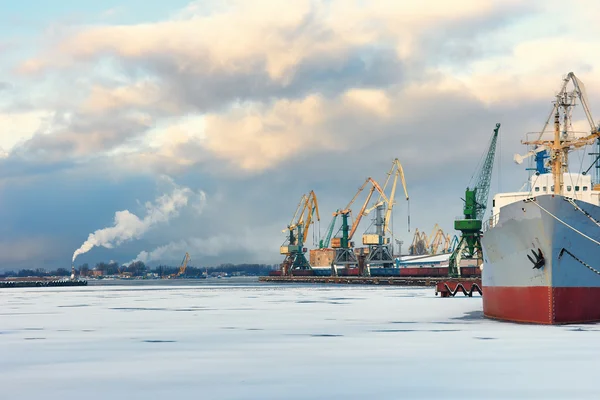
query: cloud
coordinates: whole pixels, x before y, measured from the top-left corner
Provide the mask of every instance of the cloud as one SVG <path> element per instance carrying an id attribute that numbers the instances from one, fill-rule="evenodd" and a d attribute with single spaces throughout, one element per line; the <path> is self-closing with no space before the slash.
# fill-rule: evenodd
<path id="1" fill-rule="evenodd" d="M 524 2 L 480 2 L 465 0 L 453 3 L 450 8 L 444 1 L 430 1 L 426 7 L 394 2 L 317 2 L 305 0 L 291 4 L 269 1 L 248 2 L 234 1 L 207 14 L 205 5 L 191 5 L 178 19 L 133 25 L 83 27 L 70 32 L 46 54 L 21 64 L 22 73 L 37 73 L 57 68 L 66 68 L 81 63 L 88 64 L 109 58 L 120 59 L 124 72 L 132 75 L 141 69 L 164 83 L 164 97 L 174 96 L 185 100 L 201 111 L 239 99 L 253 99 L 285 95 L 304 94 L 317 84 L 321 87 L 344 84 L 392 83 L 403 76 L 399 74 L 402 63 L 419 54 L 419 42 L 426 39 L 428 30 L 467 23 L 472 19 L 494 20 L 499 12 L 517 15 L 525 7 Z M 448 40 L 454 30 L 448 30 L 439 42 Z"/>
<path id="2" fill-rule="evenodd" d="M 34 269 L 45 266 L 49 262 L 56 262 L 57 254 L 56 248 L 58 243 L 58 239 L 39 235 L 30 235 L 26 237 L 8 238 L 0 241 L 0 264 L 7 269 L 11 269 L 16 270 L 22 268 L 27 268 Z M 31 260 L 36 260 L 36 263 L 32 263 Z"/>
<path id="3" fill-rule="evenodd" d="M 303 152 L 343 151 L 348 148 L 347 134 L 334 125 L 348 118 L 354 122 L 353 132 L 370 120 L 375 125 L 392 127 L 412 110 L 410 103 L 400 104 L 397 99 L 409 99 L 407 91 L 416 85 L 432 97 L 444 90 L 443 84 L 452 78 L 439 79 L 428 69 L 426 60 L 436 59 L 435 54 L 422 55 L 419 42 L 431 42 L 427 32 L 447 28 L 439 43 L 447 41 L 456 29 L 474 21 L 478 25 L 495 20 L 498 14 L 517 15 L 527 4 L 519 1 L 481 3 L 463 0 L 449 7 L 444 1 L 433 1 L 427 6 L 385 2 L 326 2 L 300 1 L 290 4 L 268 1 L 253 3 L 234 1 L 223 4 L 192 3 L 171 20 L 130 25 L 82 26 L 68 29 L 42 54 L 21 64 L 21 73 L 55 76 L 66 71 L 88 75 L 82 80 L 76 102 L 62 107 L 51 127 L 33 137 L 13 152 L 21 157 L 49 160 L 80 159 L 101 153 L 116 155 L 127 167 L 174 172 L 199 164 L 209 165 L 222 160 L 247 172 L 268 170 Z M 172 133 L 167 121 L 189 115 L 204 119 L 203 135 L 186 138 Z M 165 127 L 160 149 L 147 142 L 155 136 L 158 126 Z M 457 37 L 465 42 L 471 39 L 462 33 Z"/>
<path id="4" fill-rule="evenodd" d="M 10 135 L 0 138 L 0 145 L 10 154 L 0 160 L 3 196 L 26 184 L 33 188 L 49 179 L 79 190 L 69 193 L 72 209 L 93 207 L 104 213 L 85 225 L 85 233 L 113 218 L 115 209 L 132 211 L 123 218 L 135 225 L 145 219 L 125 202 L 103 205 L 102 194 L 77 202 L 77 194 L 98 178 L 106 192 L 119 199 L 126 189 L 115 182 L 146 182 L 161 174 L 169 174 L 186 187 L 202 187 L 212 199 L 197 220 L 189 206 L 180 209 L 180 217 L 110 250 L 97 249 L 93 257 L 109 256 L 126 261 L 136 254 L 166 247 L 177 262 L 188 248 L 196 262 L 280 261 L 281 234 L 301 194 L 315 188 L 325 214 L 346 204 L 367 175 L 382 180 L 391 160 L 398 156 L 404 167 L 410 191 L 413 226 L 429 232 L 436 221 L 450 232 L 452 217 L 461 212 L 463 191 L 496 123 L 501 121 L 502 168 L 496 170 L 507 190 L 517 189 L 527 173 L 512 164 L 512 153 L 518 150 L 524 132 L 540 130 L 562 75 L 572 69 L 586 84 L 592 105 L 600 101 L 594 43 L 598 28 L 581 2 L 566 8 L 557 2 L 490 1 L 422 2 L 299 1 L 290 3 L 261 1 L 196 1 L 161 21 L 118 25 L 70 25 L 40 40 L 41 51 L 19 54 L 20 74 L 1 79 L 15 85 L 0 115 L 11 115 Z M 13 229 L 31 225 L 17 200 Z M 80 217 L 55 229 L 81 233 Z M 588 23 L 563 25 L 563 17 Z M 31 204 L 32 208 L 53 210 L 41 204 Z M 80 242 L 67 245 L 70 253 Z M 239 231 L 250 226 L 252 235 Z M 22 54 L 34 55 L 25 61 Z"/>
<path id="5" fill-rule="evenodd" d="M 68 159 L 75 160 L 98 155 L 109 151 L 146 132 L 153 124 L 152 117 L 146 114 L 124 112 L 114 112 L 109 120 L 106 115 L 98 116 L 92 116 L 84 114 L 67 112 L 61 113 L 54 113 L 47 123 L 30 138 L 14 148 L 12 154 L 16 157 L 28 158 L 38 161 L 45 161 L 58 162 Z"/>
<path id="6" fill-rule="evenodd" d="M 40 129 L 51 116 L 51 113 L 47 111 L 8 112 L 0 112 L 0 129 L 3 133 L 0 136 L 0 146 L 7 150 L 7 151 L 29 139 Z"/>
<path id="7" fill-rule="evenodd" d="M 145 205 L 145 215 L 141 218 L 133 214 L 128 210 L 116 211 L 113 226 L 97 230 L 89 235 L 87 240 L 73 253 L 73 262 L 80 255 L 90 251 L 93 247 L 100 246 L 108 248 L 112 248 L 118 246 L 124 242 L 140 238 L 150 229 L 156 225 L 166 223 L 171 219 L 179 215 L 181 208 L 187 206 L 192 199 L 191 207 L 198 213 L 202 212 L 206 198 L 204 192 L 195 193 L 190 189 L 186 187 L 179 187 L 169 178 L 164 178 L 173 187 L 171 192 L 162 195 L 156 199 L 154 203 L 147 202 Z"/>

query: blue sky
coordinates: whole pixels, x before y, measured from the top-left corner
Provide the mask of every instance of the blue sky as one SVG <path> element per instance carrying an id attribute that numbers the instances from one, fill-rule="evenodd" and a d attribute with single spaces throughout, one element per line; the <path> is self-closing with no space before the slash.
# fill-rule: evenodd
<path id="1" fill-rule="evenodd" d="M 396 236 L 409 243 L 415 228 L 429 233 L 436 223 L 453 235 L 452 219 L 461 213 L 461 197 L 498 121 L 502 123 L 499 155 L 491 191 L 520 189 L 528 173 L 511 161 L 525 133 L 541 129 L 562 76 L 572 70 L 585 82 L 593 110 L 600 108 L 599 47 L 600 27 L 587 11 L 595 4 L 584 0 L 566 8 L 559 1 L 486 1 L 367 2 L 334 0 L 285 2 L 231 0 L 227 2 L 207 1 L 52 1 L 0 1 L 0 269 L 69 267 L 74 251 L 85 248 L 75 264 L 114 260 L 127 263 L 144 253 L 148 263 L 178 263 L 187 250 L 197 265 L 212 265 L 224 262 L 281 262 L 278 249 L 284 239 L 282 233 L 301 195 L 315 189 L 322 209 L 321 231 L 325 230 L 333 210 L 345 206 L 368 175 L 382 181 L 393 159 L 398 156 L 405 170 L 411 198 L 411 232 L 406 231 L 406 204 L 399 199 L 394 216 Z M 583 114 L 577 114 L 577 124 L 585 123 Z M 366 219 L 357 235 L 370 225 Z"/>

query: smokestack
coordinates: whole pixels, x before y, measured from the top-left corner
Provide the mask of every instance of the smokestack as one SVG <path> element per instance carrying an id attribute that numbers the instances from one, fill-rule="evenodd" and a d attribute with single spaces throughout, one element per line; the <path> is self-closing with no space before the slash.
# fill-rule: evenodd
<path id="1" fill-rule="evenodd" d="M 70 278 L 71 280 L 75 280 L 75 271 L 74 264 L 72 264 L 71 276 Z"/>

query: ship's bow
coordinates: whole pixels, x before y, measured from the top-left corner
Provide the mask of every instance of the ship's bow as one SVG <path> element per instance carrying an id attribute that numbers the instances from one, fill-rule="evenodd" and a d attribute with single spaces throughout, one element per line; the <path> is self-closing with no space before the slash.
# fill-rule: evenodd
<path id="1" fill-rule="evenodd" d="M 482 241 L 484 257 L 484 265 L 482 273 L 484 315 L 491 318 L 519 322 L 545 324 L 557 324 L 600 321 L 600 273 L 590 263 L 600 260 L 600 247 L 590 235 L 600 232 L 600 228 L 593 220 L 600 220 L 599 207 L 587 203 L 577 202 L 576 207 L 564 197 L 547 195 L 526 201 L 519 201 L 501 208 L 499 223 L 484 233 Z"/>

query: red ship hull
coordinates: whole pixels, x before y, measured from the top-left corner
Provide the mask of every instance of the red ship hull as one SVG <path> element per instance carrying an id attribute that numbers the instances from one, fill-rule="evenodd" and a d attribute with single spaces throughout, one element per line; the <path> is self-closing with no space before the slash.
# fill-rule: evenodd
<path id="1" fill-rule="evenodd" d="M 600 287 L 550 287 L 546 286 L 524 287 L 483 286 L 483 308 L 485 316 L 496 319 L 526 323 L 545 324 L 562 324 L 596 322 L 600 322 Z"/>

